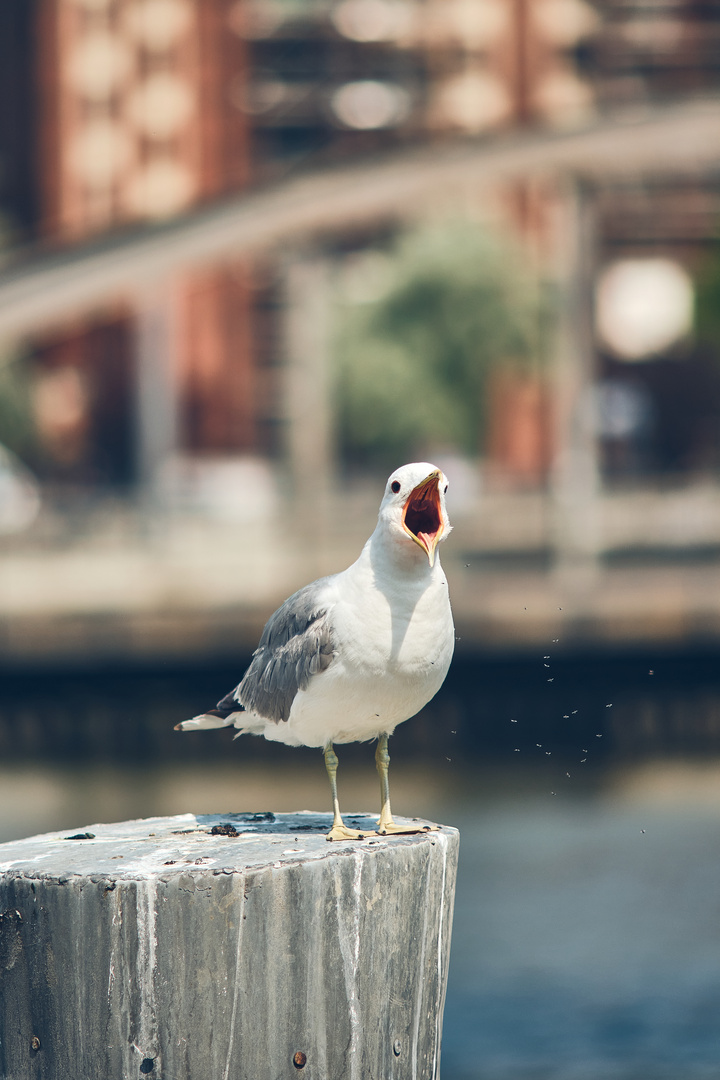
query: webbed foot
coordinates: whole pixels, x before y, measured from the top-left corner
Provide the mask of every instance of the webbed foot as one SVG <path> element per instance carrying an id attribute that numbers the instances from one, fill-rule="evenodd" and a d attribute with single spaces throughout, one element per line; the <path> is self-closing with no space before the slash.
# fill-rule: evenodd
<path id="1" fill-rule="evenodd" d="M 432 831 L 438 831 L 440 826 L 428 823 L 413 825 L 414 824 L 402 825 L 397 824 L 393 821 L 385 822 L 379 821 L 377 827 L 377 834 L 382 836 L 385 835 L 391 835 L 414 834 Z"/>
<path id="2" fill-rule="evenodd" d="M 349 828 L 342 824 L 334 824 L 330 831 L 326 836 L 326 841 L 357 840 L 362 840 L 367 838 L 379 835 L 371 829 L 362 831 Z"/>

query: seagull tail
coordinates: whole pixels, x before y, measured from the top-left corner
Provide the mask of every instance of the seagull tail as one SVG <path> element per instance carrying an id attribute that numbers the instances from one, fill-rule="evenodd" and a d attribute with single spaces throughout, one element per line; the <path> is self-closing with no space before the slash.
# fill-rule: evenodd
<path id="1" fill-rule="evenodd" d="M 184 731 L 216 728 L 220 728 L 233 725 L 237 719 L 243 715 L 242 711 L 240 710 L 223 715 L 218 711 L 210 709 L 207 713 L 201 714 L 180 723 L 175 726 L 175 730 Z"/>

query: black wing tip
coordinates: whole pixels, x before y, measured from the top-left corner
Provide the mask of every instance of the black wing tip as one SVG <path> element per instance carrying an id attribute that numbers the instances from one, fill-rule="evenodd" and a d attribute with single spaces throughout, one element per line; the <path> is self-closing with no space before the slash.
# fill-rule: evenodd
<path id="1" fill-rule="evenodd" d="M 236 688 L 221 699 L 214 708 L 205 710 L 205 714 L 225 719 L 232 713 L 245 711 L 245 708 L 236 695 L 239 688 Z"/>

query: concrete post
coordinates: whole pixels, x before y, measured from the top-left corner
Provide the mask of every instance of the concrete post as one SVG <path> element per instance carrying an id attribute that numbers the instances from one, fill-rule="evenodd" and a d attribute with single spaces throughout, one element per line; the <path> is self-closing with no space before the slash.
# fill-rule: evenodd
<path id="1" fill-rule="evenodd" d="M 330 815 L 299 813 L 156 818 L 45 835 L 0 845 L 0 1075 L 7 1080 L 66 1080 L 70 1076 L 181 1080 L 273 1080 L 300 1075 L 317 1080 L 428 1080 L 438 1077 L 442 1017 L 447 973 L 458 844 L 456 829 L 332 844 L 325 841 Z M 370 827 L 370 815 L 346 815 L 348 822 Z"/>

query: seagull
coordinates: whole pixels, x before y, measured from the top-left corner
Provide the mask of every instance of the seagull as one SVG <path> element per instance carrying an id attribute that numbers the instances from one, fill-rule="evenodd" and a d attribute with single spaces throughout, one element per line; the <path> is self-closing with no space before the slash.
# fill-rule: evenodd
<path id="1" fill-rule="evenodd" d="M 357 560 L 344 571 L 318 580 L 293 593 L 269 618 L 251 662 L 238 686 L 208 711 L 176 725 L 182 731 L 232 726 L 241 734 L 250 733 L 293 746 L 322 747 L 332 795 L 333 825 L 326 838 L 332 841 L 362 839 L 366 836 L 421 832 L 429 826 L 396 824 L 391 813 L 388 773 L 389 765 L 388 740 L 398 724 L 415 715 L 440 690 L 453 656 L 455 636 L 446 578 L 436 548 L 451 532 L 445 500 L 449 482 L 441 470 L 428 462 L 400 466 L 388 479 L 375 528 Z M 381 786 L 381 810 L 376 832 L 346 828 L 340 812 L 337 789 L 338 759 L 333 745 L 378 739 L 375 758 Z"/>

